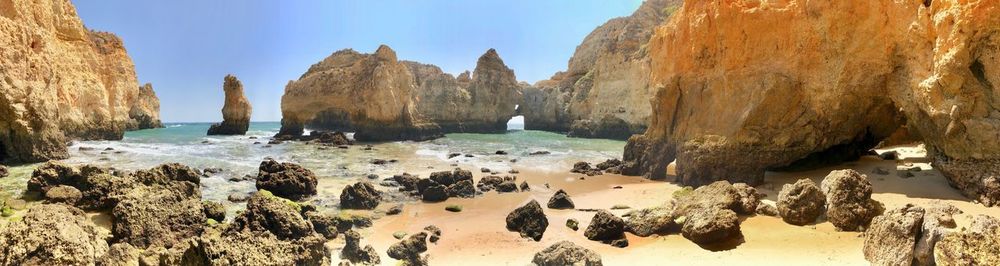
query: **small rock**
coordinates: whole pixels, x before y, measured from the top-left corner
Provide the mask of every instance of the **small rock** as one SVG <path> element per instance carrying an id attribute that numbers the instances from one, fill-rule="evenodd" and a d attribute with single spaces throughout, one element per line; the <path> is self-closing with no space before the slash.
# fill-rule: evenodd
<path id="1" fill-rule="evenodd" d="M 449 153 L 447 157 L 449 159 L 453 159 L 451 158 L 457 157 L 461 155 L 461 153 Z"/>
<path id="2" fill-rule="evenodd" d="M 421 258 L 420 254 L 427 251 L 426 239 L 428 235 L 424 232 L 420 232 L 412 235 L 405 239 L 393 245 L 388 249 L 387 253 L 391 258 L 404 261 L 408 265 L 426 265 L 426 261 Z"/>
<path id="3" fill-rule="evenodd" d="M 0 178 L 6 177 L 9 176 L 9 169 L 8 167 L 4 165 L 0 165 Z"/>
<path id="4" fill-rule="evenodd" d="M 543 151 L 537 151 L 531 152 L 528 154 L 534 156 L 537 155 L 546 155 L 551 154 L 551 152 L 542 150 Z"/>
<path id="5" fill-rule="evenodd" d="M 491 173 L 492 171 L 488 168 L 482 168 L 479 170 L 483 173 Z"/>
<path id="6" fill-rule="evenodd" d="M 502 150 L 499 150 L 494 153 L 497 155 L 505 155 L 509 154 L 507 152 Z"/>
<path id="7" fill-rule="evenodd" d="M 628 246 L 629 244 L 627 239 L 623 238 L 621 239 L 612 240 L 610 244 L 612 246 L 620 248 L 624 248 Z"/>
<path id="8" fill-rule="evenodd" d="M 398 231 L 394 233 L 393 232 L 393 237 L 399 240 L 403 239 L 407 234 L 406 232 L 402 231 Z"/>
<path id="9" fill-rule="evenodd" d="M 575 231 L 577 231 L 579 228 L 579 221 L 573 218 L 569 218 L 571 219 L 567 219 L 566 224 L 567 227 Z"/>
<path id="10" fill-rule="evenodd" d="M 473 154 L 465 154 L 464 157 L 470 158 L 475 157 Z"/>
<path id="11" fill-rule="evenodd" d="M 403 206 L 402 204 L 398 204 L 391 207 L 386 211 L 386 215 L 397 215 L 403 212 Z"/>
<path id="12" fill-rule="evenodd" d="M 233 193 L 228 196 L 228 200 L 231 202 L 238 203 L 249 201 L 250 195 L 243 193 Z"/>
<path id="13" fill-rule="evenodd" d="M 529 184 L 525 181 L 520 184 L 519 188 L 521 192 L 526 192 L 531 190 Z"/>
<path id="14" fill-rule="evenodd" d="M 207 218 L 212 219 L 219 222 L 224 221 L 226 216 L 226 211 L 225 206 L 220 203 L 216 202 L 208 201 L 204 201 L 202 204 L 204 213 Z"/>
<path id="15" fill-rule="evenodd" d="M 360 241 L 361 239 L 360 234 L 353 230 L 350 230 L 345 233 L 345 247 L 342 249 L 340 257 L 349 261 L 352 263 L 366 265 L 379 265 L 381 262 L 378 254 L 371 245 L 368 245 L 363 248 L 360 247 Z"/>
<path id="16" fill-rule="evenodd" d="M 463 209 L 463 207 L 459 205 L 449 205 L 445 207 L 445 210 L 452 212 L 461 212 Z"/>
<path id="17" fill-rule="evenodd" d="M 881 167 L 876 167 L 871 171 L 874 173 L 880 175 L 889 175 L 890 173 L 888 170 Z"/>
<path id="18" fill-rule="evenodd" d="M 899 158 L 899 153 L 895 151 L 887 151 L 877 155 L 883 160 L 898 160 Z"/>

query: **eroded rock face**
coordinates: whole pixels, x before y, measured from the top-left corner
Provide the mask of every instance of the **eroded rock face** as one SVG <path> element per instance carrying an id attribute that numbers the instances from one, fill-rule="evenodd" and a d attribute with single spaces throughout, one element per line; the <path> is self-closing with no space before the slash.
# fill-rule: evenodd
<path id="1" fill-rule="evenodd" d="M 923 208 L 909 205 L 889 210 L 885 214 L 875 217 L 865 235 L 863 250 L 866 259 L 874 265 L 910 265 L 914 260 L 914 247 L 921 231 L 921 225 L 923 221 L 925 212 Z"/>
<path id="2" fill-rule="evenodd" d="M 126 130 L 132 130 L 156 128 L 162 128 L 163 126 L 159 118 L 160 102 L 154 91 L 151 83 L 147 83 L 139 87 L 137 99 L 132 105 L 129 114 L 131 121 L 126 125 Z"/>
<path id="3" fill-rule="evenodd" d="M 507 67 L 495 49 L 490 49 L 479 58 L 474 73 L 465 72 L 457 78 L 443 72 L 436 66 L 404 61 L 414 77 L 417 86 L 415 103 L 419 113 L 439 126 L 444 132 L 501 133 L 507 131 L 507 123 L 515 114 L 515 108 L 522 100 L 521 87 L 516 79 L 514 71 Z"/>
<path id="4" fill-rule="evenodd" d="M 20 221 L 10 223 L 0 234 L 0 264 L 7 265 L 85 265 L 92 264 L 110 250 L 107 241 L 108 236 L 86 216 L 82 210 L 62 204 L 43 204 L 31 208 Z"/>
<path id="5" fill-rule="evenodd" d="M 399 140 L 423 140 L 441 137 L 440 128 L 418 114 L 413 100 L 416 87 L 413 76 L 405 64 L 397 60 L 396 53 L 387 46 L 383 45 L 373 54 L 362 54 L 349 49 L 336 52 L 322 61 L 314 65 L 296 81 L 289 82 L 282 98 L 282 128 L 278 135 L 301 136 L 306 125 L 315 128 L 334 130 L 349 130 L 355 132 L 354 138 L 360 141 Z"/>
<path id="6" fill-rule="evenodd" d="M 791 2 L 763 5 L 728 2 L 693 2 L 685 4 L 666 24 L 658 28 L 647 46 L 651 59 L 651 83 L 656 87 L 651 122 L 644 138 L 633 139 L 626 149 L 626 164 L 632 163 L 637 173 L 662 178 L 667 164 L 676 159 L 679 182 L 696 186 L 720 179 L 759 184 L 766 169 L 794 166 L 802 159 L 832 158 L 851 159 L 896 131 L 902 124 L 924 140 L 939 169 L 967 195 L 989 205 L 999 202 L 1000 142 L 995 141 L 1000 130 L 998 97 L 1000 80 L 1000 34 L 995 30 L 1000 24 L 1000 17 L 983 15 L 999 8 L 997 2 L 855 0 L 831 2 Z M 869 36 L 865 38 L 833 38 L 829 36 Z"/>
<path id="7" fill-rule="evenodd" d="M 225 95 L 225 101 L 222 109 L 223 121 L 221 124 L 213 124 L 208 131 L 208 135 L 244 135 L 248 129 L 252 111 L 251 105 L 249 101 L 245 96 L 242 83 L 233 75 L 226 75 L 223 87 Z"/>
<path id="8" fill-rule="evenodd" d="M 155 96 L 140 89 L 132 61 L 126 52 L 122 40 L 110 33 L 87 30 L 77 14 L 75 8 L 68 0 L 48 1 L 40 3 L 22 0 L 13 0 L 0 3 L 0 47 L 4 47 L 4 53 L 0 57 L 0 72 L 5 76 L 0 83 L 0 161 L 35 162 L 68 157 L 66 143 L 72 139 L 121 139 L 125 130 L 155 125 L 159 118 L 158 111 L 151 103 Z M 145 126 L 137 120 L 149 121 Z"/>
<path id="9" fill-rule="evenodd" d="M 933 251 L 934 258 L 937 265 L 995 265 L 1000 264 L 1000 259 L 997 255 L 1000 251 L 1000 220 L 994 217 L 982 215 L 977 215 L 974 220 L 969 231 L 965 232 L 947 234 L 938 242 Z"/>
<path id="10" fill-rule="evenodd" d="M 558 266 L 569 265 L 592 266 L 599 266 L 603 265 L 600 255 L 595 252 L 577 245 L 568 241 L 561 241 L 536 253 L 532 260 L 532 264 L 540 266 Z"/>
<path id="11" fill-rule="evenodd" d="M 524 100 L 520 113 L 525 115 L 525 129 L 531 129 L 569 132 L 569 136 L 622 139 L 627 139 L 630 135 L 645 132 L 651 112 L 649 101 L 655 91 L 649 82 L 650 61 L 647 50 L 643 47 L 653 33 L 654 28 L 662 23 L 683 2 L 675 0 L 652 0 L 644 2 L 631 16 L 612 19 L 590 33 L 578 47 L 570 61 L 567 70 L 556 74 L 548 80 L 541 81 L 525 89 Z"/>

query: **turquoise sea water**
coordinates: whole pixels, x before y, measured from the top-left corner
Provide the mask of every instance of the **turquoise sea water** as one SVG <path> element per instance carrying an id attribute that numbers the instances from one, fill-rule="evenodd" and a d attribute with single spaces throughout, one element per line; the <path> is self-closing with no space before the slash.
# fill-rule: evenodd
<path id="1" fill-rule="evenodd" d="M 231 193 L 248 193 L 255 190 L 253 181 L 230 182 L 230 178 L 255 175 L 260 162 L 267 157 L 298 163 L 319 175 L 321 194 L 324 188 L 332 190 L 374 174 L 383 178 L 404 172 L 423 173 L 438 170 L 455 163 L 476 170 L 483 167 L 502 172 L 513 168 L 547 170 L 569 169 L 574 162 L 584 160 L 595 163 L 610 158 L 620 158 L 625 143 L 621 141 L 571 138 L 558 133 L 518 130 L 524 126 L 512 125 L 507 134 L 449 134 L 444 138 L 423 142 L 408 141 L 375 143 L 360 143 L 347 149 L 327 148 L 295 142 L 267 146 L 270 137 L 277 133 L 280 127 L 279 122 L 253 122 L 246 136 L 205 136 L 210 123 L 167 123 L 164 128 L 127 132 L 122 141 L 77 141 L 69 147 L 71 157 L 63 162 L 74 164 L 91 164 L 133 171 L 152 167 L 164 163 L 176 162 L 200 169 L 209 168 L 222 168 L 224 172 L 202 179 L 204 199 L 223 201 Z M 11 177 L 0 179 L 0 194 L 14 197 L 21 193 L 36 164 L 13 167 Z M 398 163 L 375 165 L 369 162 L 374 159 L 398 159 Z M 474 157 L 460 156 L 448 160 L 448 153 L 474 154 Z M 533 151 L 548 151 L 552 154 L 529 156 Z M 375 149 L 368 151 L 362 149 L 365 144 L 372 144 Z M 508 155 L 495 155 L 498 150 L 506 151 Z"/>

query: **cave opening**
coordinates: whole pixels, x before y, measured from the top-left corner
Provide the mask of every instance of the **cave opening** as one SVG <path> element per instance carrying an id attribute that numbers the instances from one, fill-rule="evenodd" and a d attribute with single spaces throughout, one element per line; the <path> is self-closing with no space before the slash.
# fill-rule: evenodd
<path id="1" fill-rule="evenodd" d="M 524 117 L 523 115 L 519 115 L 511 118 L 507 123 L 507 131 L 520 131 L 525 129 Z"/>

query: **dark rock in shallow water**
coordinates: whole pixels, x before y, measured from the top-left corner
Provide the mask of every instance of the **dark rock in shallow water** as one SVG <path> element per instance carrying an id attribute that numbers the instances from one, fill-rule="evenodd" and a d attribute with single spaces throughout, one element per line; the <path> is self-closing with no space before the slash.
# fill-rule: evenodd
<path id="1" fill-rule="evenodd" d="M 547 207 L 553 209 L 571 209 L 575 208 L 575 205 L 569 196 L 564 190 L 560 189 L 550 198 L 547 204 Z"/>
<path id="2" fill-rule="evenodd" d="M 202 204 L 204 213 L 207 218 L 220 222 L 224 221 L 226 216 L 226 211 L 225 207 L 221 203 L 208 201 L 204 201 Z"/>
<path id="3" fill-rule="evenodd" d="M 867 177 L 853 170 L 836 170 L 827 175 L 821 183 L 821 188 L 826 196 L 826 218 L 839 229 L 847 231 L 857 231 L 867 227 L 874 217 L 882 213 L 884 206 L 871 198 L 872 186 Z"/>
<path id="4" fill-rule="evenodd" d="M 539 155 L 547 155 L 552 153 L 548 151 L 533 151 L 535 152 L 531 152 L 528 154 L 532 156 Z"/>
<path id="5" fill-rule="evenodd" d="M 316 194 L 317 179 L 313 172 L 299 165 L 292 163 L 280 163 L 269 159 L 260 164 L 259 171 L 256 182 L 256 188 L 271 191 L 276 196 L 297 200 Z"/>
<path id="6" fill-rule="evenodd" d="M 540 241 L 548 225 L 548 221 L 541 207 L 537 201 L 531 200 L 529 203 L 512 211 L 506 218 L 506 230 L 518 232 L 523 237 L 530 238 L 536 241 Z"/>
<path id="7" fill-rule="evenodd" d="M 359 182 L 352 185 L 345 187 L 342 192 L 340 198 L 340 207 L 346 209 L 366 209 L 370 210 L 377 207 L 382 198 L 380 191 L 376 190 L 374 186 L 367 182 Z"/>
<path id="8" fill-rule="evenodd" d="M 625 222 L 620 218 L 604 210 L 599 210 L 593 217 L 589 225 L 585 230 L 584 235 L 591 240 L 609 242 L 615 240 L 625 238 L 624 234 Z"/>
<path id="9" fill-rule="evenodd" d="M 579 246 L 569 241 L 561 241 L 550 246 L 535 254 L 532 260 L 532 264 L 539 266 L 559 266 L 570 265 L 593 266 L 599 266 L 603 265 L 600 256 L 596 253 L 588 249 Z"/>
<path id="10" fill-rule="evenodd" d="M 351 230 L 345 233 L 345 245 L 341 252 L 340 257 L 353 263 L 363 265 L 379 265 L 381 261 L 378 254 L 371 245 L 367 245 L 363 249 L 360 245 L 361 235 L 353 230 Z"/>
<path id="11" fill-rule="evenodd" d="M 815 222 L 818 217 L 823 214 L 826 202 L 826 197 L 815 183 L 808 179 L 802 179 L 793 184 L 785 184 L 779 194 L 777 203 L 777 207 L 779 214 L 785 222 L 795 225 L 804 225 Z"/>
<path id="12" fill-rule="evenodd" d="M 227 198 L 230 202 L 239 203 L 248 201 L 250 197 L 250 195 L 242 193 L 231 193 Z"/>
<path id="13" fill-rule="evenodd" d="M 450 159 L 454 158 L 455 157 L 461 156 L 461 153 L 452 153 L 448 154 L 447 158 Z"/>
<path id="14" fill-rule="evenodd" d="M 0 255 L 0 264 L 5 265 L 83 265 L 92 264 L 107 253 L 109 248 L 105 238 L 106 234 L 86 216 L 82 210 L 64 204 L 42 204 L 30 208 L 22 219 L 10 222 L 0 233 Z"/>

